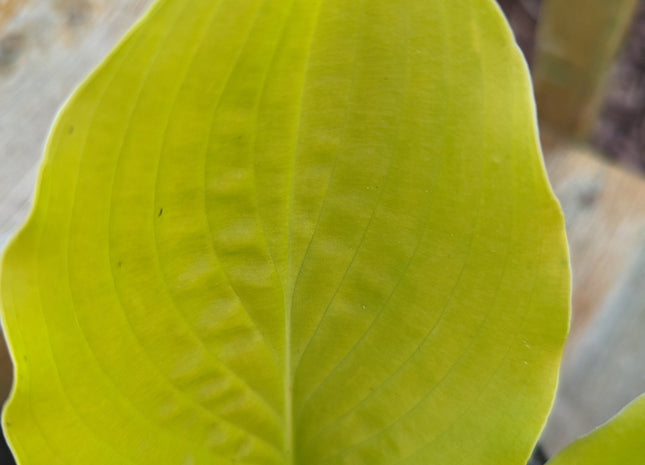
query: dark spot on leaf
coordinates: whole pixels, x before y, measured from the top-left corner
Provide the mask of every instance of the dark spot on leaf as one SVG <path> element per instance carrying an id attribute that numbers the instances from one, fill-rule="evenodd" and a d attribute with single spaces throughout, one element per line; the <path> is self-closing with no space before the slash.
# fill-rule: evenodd
<path id="1" fill-rule="evenodd" d="M 163 208 L 160 208 L 159 212 L 158 213 L 158 217 L 161 217 L 163 213 Z"/>
<path id="2" fill-rule="evenodd" d="M 68 129 L 68 134 L 72 134 L 74 131 L 74 126 L 72 125 L 70 125 Z"/>
<path id="3" fill-rule="evenodd" d="M 117 264 L 117 266 L 119 269 L 120 267 L 121 269 L 122 263 L 120 260 Z"/>

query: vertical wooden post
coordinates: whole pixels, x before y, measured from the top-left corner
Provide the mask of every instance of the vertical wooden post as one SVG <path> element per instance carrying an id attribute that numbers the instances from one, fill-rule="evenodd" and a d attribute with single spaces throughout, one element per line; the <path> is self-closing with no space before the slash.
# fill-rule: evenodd
<path id="1" fill-rule="evenodd" d="M 601 103 L 609 71 L 630 24 L 637 4 L 637 0 L 544 0 L 541 13 L 536 45 L 533 75 L 540 122 L 566 137 L 586 138 L 589 134 Z"/>

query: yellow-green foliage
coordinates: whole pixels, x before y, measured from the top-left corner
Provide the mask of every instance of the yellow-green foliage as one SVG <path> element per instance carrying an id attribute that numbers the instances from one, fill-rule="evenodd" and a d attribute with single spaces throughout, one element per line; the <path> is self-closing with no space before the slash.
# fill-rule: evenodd
<path id="1" fill-rule="evenodd" d="M 569 271 L 562 215 L 545 177 L 539 148 L 528 72 L 505 21 L 492 0 L 161 0 L 74 94 L 59 114 L 48 142 L 33 215 L 5 253 L 0 291 L 6 330 L 16 364 L 17 383 L 4 417 L 6 433 L 21 465 L 154 464 L 379 465 L 404 464 L 524 465 L 551 407 L 568 320 Z"/>

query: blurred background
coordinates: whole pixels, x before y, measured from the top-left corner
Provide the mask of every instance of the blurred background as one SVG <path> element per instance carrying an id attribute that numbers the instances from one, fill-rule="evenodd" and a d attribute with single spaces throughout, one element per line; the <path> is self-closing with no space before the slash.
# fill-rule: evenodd
<path id="1" fill-rule="evenodd" d="M 556 405 L 539 444 L 547 458 L 580 435 L 605 422 L 645 389 L 645 266 L 645 0 L 498 0 L 512 27 L 532 72 L 546 166 L 553 186 L 565 212 L 573 271 L 573 318 Z M 77 84 L 98 63 L 153 0 L 0 0 L 0 251 L 25 218 L 30 207 L 37 170 L 47 132 L 58 109 Z M 11 363 L 5 347 L 0 346 L 0 399 L 5 399 L 11 385 Z M 0 449 L 0 465 L 13 463 L 6 447 Z"/>

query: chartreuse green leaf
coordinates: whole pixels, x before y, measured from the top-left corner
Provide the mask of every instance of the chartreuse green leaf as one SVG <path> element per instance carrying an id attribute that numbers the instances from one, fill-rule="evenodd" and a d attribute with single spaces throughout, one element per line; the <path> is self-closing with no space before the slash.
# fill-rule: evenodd
<path id="1" fill-rule="evenodd" d="M 75 93 L 59 114 L 47 145 L 35 208 L 29 221 L 6 252 L 1 283 L 4 319 L 17 369 L 17 383 L 4 417 L 7 436 L 21 464 L 283 464 L 287 465 L 524 464 L 550 409 L 568 318 L 568 265 L 561 213 L 547 183 L 539 152 L 528 72 L 500 12 L 491 0 L 161 0 Z"/>
<path id="2" fill-rule="evenodd" d="M 645 463 L 645 394 L 630 404 L 611 420 L 588 435 L 581 438 L 574 442 L 549 461 L 549 465 L 605 465 L 622 464 L 637 465 Z"/>

